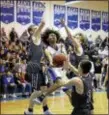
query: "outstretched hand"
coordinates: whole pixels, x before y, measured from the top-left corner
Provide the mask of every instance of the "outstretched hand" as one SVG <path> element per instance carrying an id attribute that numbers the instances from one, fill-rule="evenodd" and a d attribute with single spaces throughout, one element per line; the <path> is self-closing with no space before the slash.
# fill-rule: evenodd
<path id="1" fill-rule="evenodd" d="M 64 61 L 63 69 L 67 70 L 71 68 L 70 67 L 71 64 L 69 60 L 65 60 L 67 61 Z"/>

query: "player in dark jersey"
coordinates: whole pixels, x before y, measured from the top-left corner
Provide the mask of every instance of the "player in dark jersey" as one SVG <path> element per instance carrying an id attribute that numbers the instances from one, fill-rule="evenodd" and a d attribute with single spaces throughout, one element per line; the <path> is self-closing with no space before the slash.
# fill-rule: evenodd
<path id="1" fill-rule="evenodd" d="M 37 96 L 40 102 L 42 102 L 46 96 L 54 91 L 59 88 L 63 86 L 67 86 L 71 85 L 75 88 L 72 91 L 71 102 L 74 108 L 72 114 L 73 115 L 91 115 L 93 109 L 92 96 L 92 74 L 90 74 L 91 66 L 92 66 L 91 62 L 87 60 L 84 60 L 79 63 L 78 69 L 75 68 L 75 71 L 78 72 L 78 76 L 71 79 L 67 81 L 63 82 L 60 83 L 62 84 L 55 84 L 55 85 L 54 89 L 49 88 L 46 92 L 42 93 L 44 92 L 39 92 L 38 91 Z M 64 69 L 66 69 L 66 70 L 70 68 L 71 69 L 74 71 L 74 65 L 73 67 L 69 61 L 66 61 L 64 64 Z"/>
<path id="2" fill-rule="evenodd" d="M 44 54 L 43 49 L 43 47 L 41 41 L 41 32 L 45 24 L 44 20 L 43 22 L 42 20 L 40 24 L 37 28 L 34 28 L 34 26 L 29 27 L 28 32 L 30 35 L 29 53 L 29 63 L 28 61 L 26 72 L 29 77 L 30 82 L 31 80 L 32 88 L 36 91 L 34 91 L 30 97 L 29 105 L 28 109 L 23 113 L 27 115 L 33 114 L 33 110 L 32 105 L 33 105 L 35 101 L 34 97 L 35 97 L 37 91 L 35 90 L 40 90 L 43 91 L 47 89 L 45 78 L 46 78 L 44 74 L 43 73 L 43 68 L 41 64 L 42 59 Z M 47 104 L 47 100 L 45 99 L 43 103 L 43 110 L 45 115 L 51 114 L 51 113 L 48 108 Z"/>
<path id="3" fill-rule="evenodd" d="M 80 62 L 78 69 L 80 76 L 78 77 L 76 77 L 67 83 L 68 86 L 68 84 L 71 85 L 69 84 L 73 85 L 72 84 L 74 85 L 73 88 L 71 99 L 72 104 L 74 108 L 72 114 L 73 115 L 91 115 L 91 114 L 93 110 L 93 106 L 92 101 L 93 99 L 92 94 L 93 96 L 92 91 L 92 74 L 90 74 L 91 67 L 92 65 L 90 61 L 82 60 L 84 61 Z M 68 66 L 71 68 L 71 66 L 67 65 Z"/>

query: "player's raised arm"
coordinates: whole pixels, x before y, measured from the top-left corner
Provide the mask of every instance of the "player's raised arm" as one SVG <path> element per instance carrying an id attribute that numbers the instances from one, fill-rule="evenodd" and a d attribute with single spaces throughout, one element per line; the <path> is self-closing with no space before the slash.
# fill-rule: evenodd
<path id="1" fill-rule="evenodd" d="M 77 75 L 79 75 L 78 69 L 69 62 L 69 60 L 68 60 L 64 62 L 64 69 L 69 69 Z"/>
<path id="2" fill-rule="evenodd" d="M 83 52 L 82 47 L 78 40 L 76 39 L 74 39 L 76 38 L 72 36 L 67 26 L 66 25 L 64 20 L 62 19 L 61 18 L 61 23 L 64 27 L 66 31 L 68 38 L 72 40 L 72 43 L 76 50 L 77 54 L 82 54 Z"/>
<path id="3" fill-rule="evenodd" d="M 45 26 L 45 22 L 43 21 L 41 21 L 41 22 L 38 27 L 38 29 L 37 27 L 34 31 L 34 34 L 33 34 L 35 38 L 36 43 L 41 37 L 39 36 L 41 36 L 41 32 L 44 26 Z"/>
<path id="4" fill-rule="evenodd" d="M 42 19 L 39 25 L 37 26 L 39 27 L 34 28 L 34 33 L 33 34 L 34 38 L 33 39 L 34 43 L 37 43 L 41 38 L 41 32 L 45 25 L 45 13 L 44 11 L 42 18 Z"/>

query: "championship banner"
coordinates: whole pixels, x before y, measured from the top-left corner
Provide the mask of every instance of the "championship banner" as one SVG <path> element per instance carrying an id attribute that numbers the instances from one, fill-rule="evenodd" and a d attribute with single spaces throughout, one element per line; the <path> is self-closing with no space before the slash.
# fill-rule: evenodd
<path id="1" fill-rule="evenodd" d="M 33 24 L 38 25 L 41 21 L 45 8 L 45 7 L 44 3 L 40 2 L 33 2 L 32 5 L 33 18 L 32 22 L 33 20 Z"/>
<path id="2" fill-rule="evenodd" d="M 1 1 L 0 4 L 0 13 L 1 13 L 0 17 L 0 21 L 2 21 L 4 23 L 8 24 L 12 22 L 14 22 L 14 0 L 3 0 L 5 1 Z"/>
<path id="3" fill-rule="evenodd" d="M 60 22 L 61 19 L 64 19 L 65 21 L 65 13 L 66 7 L 64 6 L 58 5 L 54 5 L 54 25 L 59 28 L 63 27 L 62 26 L 62 24 Z"/>
<path id="4" fill-rule="evenodd" d="M 99 31 L 101 28 L 101 12 L 99 11 L 93 11 L 92 9 L 91 16 L 91 24 L 92 22 L 91 26 L 92 30 L 97 31 Z"/>
<path id="5" fill-rule="evenodd" d="M 31 8 L 30 1 L 23 0 L 25 1 L 21 0 L 17 0 L 16 3 L 16 16 L 17 22 L 18 22 L 23 25 L 29 24 L 31 19 Z"/>
<path id="6" fill-rule="evenodd" d="M 79 12 L 79 27 L 84 30 L 86 30 L 90 29 L 90 10 L 84 9 L 80 9 Z"/>
<path id="7" fill-rule="evenodd" d="M 102 30 L 105 30 L 103 31 L 108 32 L 109 30 L 109 13 L 107 12 L 102 12 Z"/>
<path id="8" fill-rule="evenodd" d="M 74 29 L 78 27 L 78 8 L 71 7 L 67 7 L 67 23 L 68 27 L 71 27 L 69 28 Z"/>

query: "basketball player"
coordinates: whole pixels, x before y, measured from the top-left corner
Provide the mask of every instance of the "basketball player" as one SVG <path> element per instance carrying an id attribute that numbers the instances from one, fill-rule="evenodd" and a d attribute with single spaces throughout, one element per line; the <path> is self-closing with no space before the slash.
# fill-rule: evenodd
<path id="1" fill-rule="evenodd" d="M 41 32 L 45 24 L 44 20 L 43 22 L 42 20 L 39 26 L 40 27 L 35 28 L 34 26 L 30 26 L 28 29 L 28 32 L 30 36 L 30 44 L 29 48 L 30 50 L 29 54 L 30 52 L 29 59 L 30 57 L 29 61 L 30 60 L 27 66 L 27 75 L 28 75 L 30 80 L 32 84 L 32 88 L 35 90 L 39 90 L 43 91 L 47 89 L 47 87 L 45 81 L 45 75 L 44 75 L 42 70 L 41 63 L 40 63 L 43 56 L 43 47 L 41 41 Z M 51 114 L 51 113 L 48 108 L 47 104 L 47 100 L 45 99 L 44 98 L 43 104 L 43 108 L 44 114 Z M 34 99 L 33 101 L 35 94 L 36 96 L 36 91 L 34 91 L 30 97 L 29 105 L 33 105 L 34 103 Z M 25 111 L 24 114 L 27 115 L 33 114 L 33 109 L 29 107 L 28 110 Z"/>
<path id="2" fill-rule="evenodd" d="M 50 78 L 53 83 L 57 78 L 56 77 L 56 76 L 60 77 L 63 72 L 62 67 L 58 67 L 57 69 L 57 67 L 53 67 L 53 60 L 52 60 L 55 55 L 60 54 L 68 54 L 66 52 L 65 45 L 63 43 L 59 43 L 60 35 L 57 31 L 49 29 L 47 29 L 42 35 L 42 39 L 43 41 L 46 45 L 47 46 L 45 50 L 45 54 L 47 58 L 49 65 L 48 73 L 50 77 L 53 77 L 51 78 Z M 53 75 L 54 72 L 55 75 Z"/>
<path id="3" fill-rule="evenodd" d="M 73 91 L 72 92 L 71 98 L 73 107 L 74 107 L 72 114 L 73 115 L 91 115 L 93 112 L 93 102 L 92 104 L 93 99 L 92 86 L 92 77 L 93 77 L 91 73 L 90 75 L 91 67 L 92 69 L 92 64 L 91 62 L 87 60 L 84 60 L 80 62 L 78 67 L 79 77 L 76 77 L 68 81 L 65 86 L 67 85 L 71 85 L 71 83 L 74 87 Z M 71 68 L 72 70 L 72 65 L 68 62 L 66 63 L 65 61 L 66 65 L 65 63 L 64 68 Z"/>
<path id="4" fill-rule="evenodd" d="M 82 39 L 81 40 L 82 37 L 81 36 L 77 36 L 77 34 L 75 37 L 71 35 L 70 31 L 69 31 L 67 26 L 65 24 L 64 20 L 61 20 L 61 23 L 65 29 L 66 32 L 68 37 L 66 40 L 66 43 L 67 41 L 70 45 L 72 49 L 71 50 L 69 54 L 69 60 L 71 61 L 72 65 L 73 65 L 77 68 L 79 63 L 82 59 L 84 55 L 83 49 L 81 44 L 82 42 L 81 43 Z M 71 78 L 76 76 L 76 74 L 74 72 L 70 71 L 67 73 L 68 78 Z"/>
<path id="5" fill-rule="evenodd" d="M 91 115 L 92 109 L 93 111 L 92 98 L 92 76 L 90 74 L 91 67 L 92 65 L 90 61 L 86 60 L 79 62 L 79 64 L 78 69 L 75 70 L 79 73 L 78 76 L 71 79 L 67 81 L 61 82 L 59 84 L 55 84 L 54 90 L 53 88 L 50 88 L 46 91 L 48 92 L 41 93 L 43 92 L 39 92 L 38 91 L 37 96 L 40 101 L 44 101 L 43 100 L 46 96 L 54 91 L 58 88 L 59 88 L 63 86 L 67 86 L 71 85 L 75 88 L 74 89 L 72 92 L 71 98 L 72 104 L 74 108 L 72 114 L 73 115 Z M 71 64 L 70 62 L 66 61 L 64 64 L 64 69 L 69 69 L 69 68 L 73 70 L 74 68 Z"/>
<path id="6" fill-rule="evenodd" d="M 47 48 L 45 50 L 45 54 L 47 58 L 49 61 L 49 65 L 50 67 L 48 69 L 48 75 L 49 75 L 52 82 L 53 83 L 51 87 L 52 88 L 53 88 L 56 86 L 54 84 L 56 83 L 60 82 L 59 83 L 65 80 L 67 80 L 66 73 L 65 69 L 64 71 L 62 67 L 54 67 L 52 62 L 54 61 L 52 60 L 55 55 L 63 53 L 62 54 L 68 55 L 67 54 L 67 50 L 66 52 L 65 45 L 63 44 L 58 42 L 60 38 L 60 34 L 56 31 L 48 29 L 42 34 L 42 38 L 43 42 L 47 45 Z M 66 94 L 67 94 L 69 98 L 70 100 L 71 95 L 68 90 L 67 92 L 67 89 L 69 88 L 65 88 L 63 89 Z M 79 45 L 78 47 L 80 47 Z M 75 71 L 74 72 L 75 74 Z"/>

